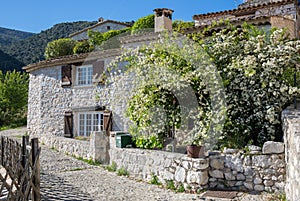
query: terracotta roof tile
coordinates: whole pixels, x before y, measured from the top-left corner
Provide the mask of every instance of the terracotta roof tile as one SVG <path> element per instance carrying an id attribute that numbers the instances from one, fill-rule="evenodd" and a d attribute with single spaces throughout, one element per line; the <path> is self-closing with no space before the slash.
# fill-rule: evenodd
<path id="1" fill-rule="evenodd" d="M 90 53 L 86 53 L 70 55 L 41 61 L 36 63 L 30 64 L 22 68 L 27 72 L 30 72 L 37 69 L 46 67 L 50 67 L 62 65 L 70 64 L 78 62 L 82 62 L 91 60 L 95 60 L 100 58 L 104 58 L 117 56 L 120 55 L 120 49 L 108 49 L 110 50 L 95 51 Z"/>

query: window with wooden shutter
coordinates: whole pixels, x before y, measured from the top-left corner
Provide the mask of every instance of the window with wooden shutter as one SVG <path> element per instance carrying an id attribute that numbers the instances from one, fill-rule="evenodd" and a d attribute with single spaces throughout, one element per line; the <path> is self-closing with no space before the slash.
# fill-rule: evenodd
<path id="1" fill-rule="evenodd" d="M 104 112 L 104 129 L 107 133 L 107 135 L 109 135 L 111 130 L 112 130 L 112 113 L 111 111 L 109 112 Z"/>
<path id="2" fill-rule="evenodd" d="M 102 77 L 102 75 L 104 71 L 104 61 L 97 61 L 93 63 L 93 83 L 99 83 L 103 82 Z"/>
<path id="3" fill-rule="evenodd" d="M 62 72 L 61 71 L 62 77 L 62 87 L 67 87 L 71 86 L 72 82 L 72 66 L 70 65 L 65 65 L 67 66 L 62 66 L 61 70 Z"/>
<path id="4" fill-rule="evenodd" d="M 73 138 L 73 116 L 72 112 L 66 112 L 64 118 L 64 137 Z"/>

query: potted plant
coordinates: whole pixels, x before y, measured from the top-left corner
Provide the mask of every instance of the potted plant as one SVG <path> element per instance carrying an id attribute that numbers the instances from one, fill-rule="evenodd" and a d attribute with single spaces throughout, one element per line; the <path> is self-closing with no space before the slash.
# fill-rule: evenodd
<path id="1" fill-rule="evenodd" d="M 196 136 L 190 141 L 189 145 L 186 146 L 186 149 L 188 157 L 195 158 L 204 157 L 205 147 L 203 144 L 203 140 L 202 136 L 198 136 L 200 135 Z"/>

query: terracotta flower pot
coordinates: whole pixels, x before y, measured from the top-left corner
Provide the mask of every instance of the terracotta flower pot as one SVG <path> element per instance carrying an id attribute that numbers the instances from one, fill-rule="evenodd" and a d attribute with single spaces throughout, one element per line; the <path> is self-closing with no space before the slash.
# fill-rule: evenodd
<path id="1" fill-rule="evenodd" d="M 195 158 L 203 157 L 204 155 L 204 146 L 190 145 L 189 144 L 186 148 L 188 157 Z"/>

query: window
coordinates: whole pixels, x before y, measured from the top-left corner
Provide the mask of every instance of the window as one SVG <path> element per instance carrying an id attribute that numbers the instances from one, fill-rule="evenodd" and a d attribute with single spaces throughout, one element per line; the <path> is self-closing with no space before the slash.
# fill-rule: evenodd
<path id="1" fill-rule="evenodd" d="M 107 26 L 107 30 L 110 30 L 112 28 L 109 26 Z"/>
<path id="2" fill-rule="evenodd" d="M 77 85 L 88 85 L 92 84 L 92 81 L 93 69 L 92 65 L 86 65 L 88 66 L 83 66 L 77 67 L 76 74 Z"/>
<path id="3" fill-rule="evenodd" d="M 101 131 L 104 129 L 103 126 L 103 113 L 99 112 L 86 112 L 84 113 L 79 113 L 78 120 L 78 136 L 82 136 L 86 137 L 89 136 L 92 131 Z"/>

